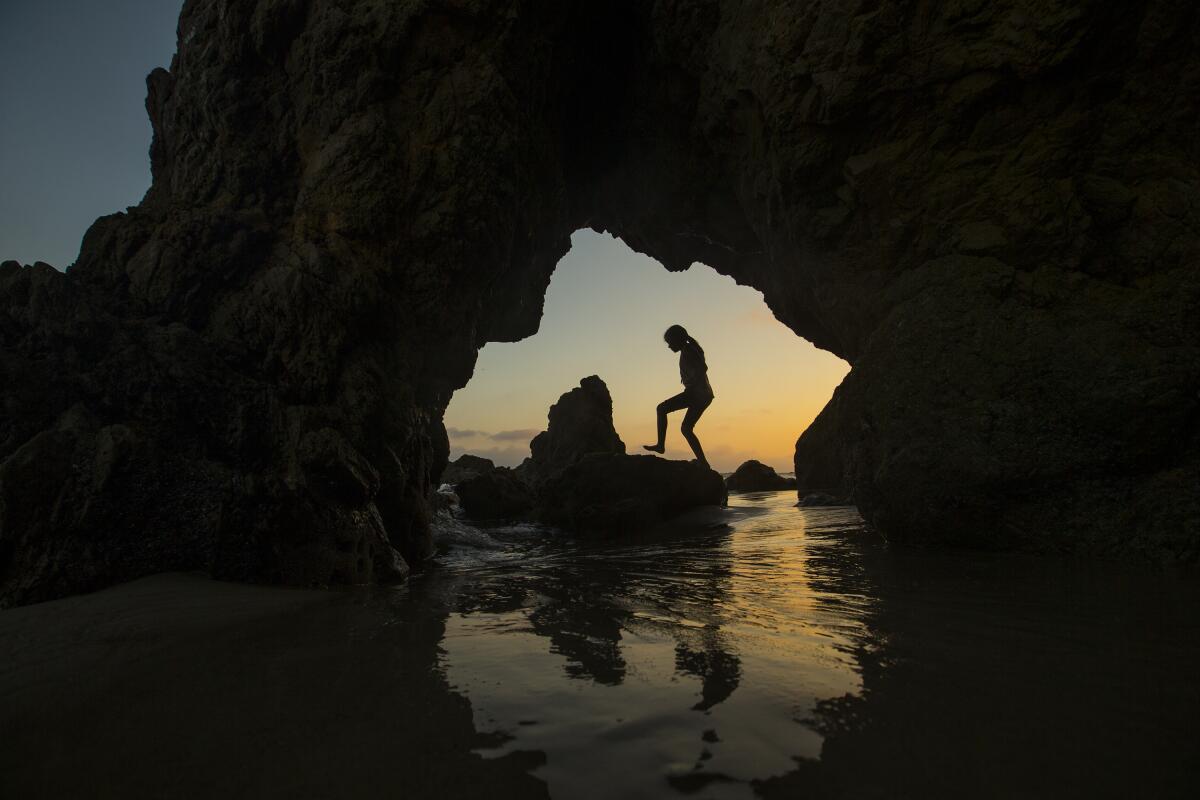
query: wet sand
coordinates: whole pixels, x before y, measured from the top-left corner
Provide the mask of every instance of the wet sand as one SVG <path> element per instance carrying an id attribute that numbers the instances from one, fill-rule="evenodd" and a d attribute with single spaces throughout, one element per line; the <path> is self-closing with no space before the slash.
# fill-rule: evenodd
<path id="1" fill-rule="evenodd" d="M 861 528 L 853 509 L 798 509 L 788 492 L 733 496 L 730 510 L 697 514 L 653 535 L 611 542 L 578 541 L 536 528 L 443 526 L 439 565 L 400 590 L 314 592 L 234 585 L 187 575 L 157 576 L 94 594 L 0 613 L 0 796 L 7 797 L 682 797 L 1191 797 L 1200 777 L 1200 586 L 1194 575 L 1143 567 L 973 553 L 922 553 L 890 550 Z"/>
<path id="2" fill-rule="evenodd" d="M 312 592 L 226 584 L 191 575 L 158 575 L 94 594 L 0 612 L 0 741 L 0 798 L 400 797 L 545 797 L 545 785 L 526 773 L 541 757 L 518 752 L 505 759 L 486 760 L 470 750 L 487 742 L 473 731 L 469 702 L 448 690 L 435 661 L 446 609 L 404 603 L 403 592 L 381 600 L 345 592 Z"/>

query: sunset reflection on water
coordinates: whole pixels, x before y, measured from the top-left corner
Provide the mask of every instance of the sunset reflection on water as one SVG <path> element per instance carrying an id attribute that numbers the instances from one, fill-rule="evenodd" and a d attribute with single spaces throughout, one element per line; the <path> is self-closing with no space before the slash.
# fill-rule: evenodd
<path id="1" fill-rule="evenodd" d="M 1115 567 L 981 554 L 890 552 L 851 508 L 796 508 L 794 493 L 732 495 L 730 509 L 694 516 L 652 536 L 584 543 L 527 528 L 495 528 L 483 533 L 493 544 L 450 548 L 440 580 L 452 581 L 457 600 L 446 624 L 441 663 L 451 687 L 471 700 L 477 729 L 493 734 L 484 756 L 536 750 L 545 761 L 534 773 L 561 797 L 656 797 L 673 790 L 710 797 L 788 796 L 822 787 L 843 786 L 850 796 L 952 796 L 968 787 L 984 796 L 1053 795 L 1096 759 L 1097 788 L 1146 785 L 1139 760 L 1175 765 L 1148 778 L 1166 792 L 1191 769 L 1169 755 L 1196 746 L 1196 730 L 1172 741 L 1162 762 L 1137 724 L 1156 729 L 1185 719 L 1161 694 L 1173 688 L 1180 702 L 1196 705 L 1195 684 L 1179 663 L 1151 659 L 1163 637 L 1111 615 L 1114 596 L 1104 586 L 1130 591 L 1154 586 L 1154 575 Z M 1090 692 L 1124 691 L 1139 706 L 1137 714 L 1113 724 Z M 1168 609 L 1195 602 L 1195 591 L 1160 587 L 1156 597 L 1131 597 L 1134 606 L 1178 593 Z M 1057 751 L 1052 764 L 1012 743 L 1030 739 Z M 1174 643 L 1193 659 L 1198 654 L 1194 624 Z M 1100 763 L 1115 750 L 1134 772 Z M 992 779 L 990 763 L 1006 758 L 1007 778 Z M 1149 672 L 1131 672 L 1132 665 L 1149 661 Z"/>
<path id="2" fill-rule="evenodd" d="M 507 739 L 496 751 L 539 750 L 548 757 L 538 776 L 569 796 L 656 796 L 669 784 L 684 788 L 706 785 L 706 796 L 747 796 L 752 778 L 784 773 L 794 767 L 793 756 L 819 757 L 821 738 L 802 722 L 818 699 L 859 691 L 853 640 L 864 633 L 863 603 L 840 597 L 834 605 L 808 578 L 809 551 L 824 547 L 820 534 L 861 527 L 857 512 L 848 508 L 799 513 L 793 494 L 772 493 L 744 498 L 737 508 L 691 519 L 644 542 L 615 544 L 537 543 L 527 560 L 492 565 L 464 564 L 460 597 L 489 599 L 450 616 L 443 645 L 448 682 L 470 697 L 479 730 L 502 732 Z"/>
<path id="3" fill-rule="evenodd" d="M 531 798 L 696 796 L 790 798 L 1192 797 L 1200 773 L 1200 587 L 1193 573 L 1146 566 L 974 552 L 912 551 L 886 546 L 847 508 L 801 509 L 785 492 L 731 496 L 730 509 L 695 513 L 658 532 L 587 541 L 534 526 L 480 529 L 442 516 L 438 560 L 403 586 L 319 592 L 224 583 L 195 575 L 156 575 L 99 592 L 0 612 L 0 796 L 20 796 L 153 796 L 171 786 L 173 796 Z"/>

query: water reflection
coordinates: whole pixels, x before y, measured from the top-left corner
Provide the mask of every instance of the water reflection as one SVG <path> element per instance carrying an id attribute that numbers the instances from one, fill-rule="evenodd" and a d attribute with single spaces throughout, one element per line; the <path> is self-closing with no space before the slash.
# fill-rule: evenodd
<path id="1" fill-rule="evenodd" d="M 1142 567 L 967 553 L 909 553 L 885 548 L 848 509 L 796 509 L 791 495 L 735 496 L 733 507 L 636 540 L 585 543 L 532 528 L 475 529 L 447 522 L 441 565 L 400 588 L 358 593 L 302 592 L 225 584 L 187 576 L 161 576 L 90 595 L 0 613 L 0 796 L 319 796 L 636 798 L 669 796 L 874 798 L 981 797 L 1191 797 L 1200 777 L 1200 585 L 1195 576 Z"/>
<path id="2" fill-rule="evenodd" d="M 854 559 L 858 575 L 839 557 L 828 565 L 818 549 L 810 566 L 825 593 L 819 603 L 837 603 L 839 595 L 867 587 L 875 597 L 865 635 L 856 639 L 854 654 L 862 675 L 862 691 L 818 700 L 806 722 L 825 737 L 819 758 L 800 758 L 790 774 L 755 782 L 758 793 L 767 798 L 807 796 L 869 798 L 972 797 L 1190 797 L 1200 777 L 1200 686 L 1195 667 L 1200 661 L 1200 591 L 1193 573 L 1178 574 L 1146 566 L 972 553 L 916 553 L 871 547 L 859 540 Z"/>
<path id="3" fill-rule="evenodd" d="M 876 797 L 1183 796 L 1195 783 L 1200 756 L 1197 727 L 1200 599 L 1194 579 L 1147 568 L 970 553 L 911 553 L 886 549 L 848 509 L 795 509 L 790 495 L 743 495 L 719 518 L 693 519 L 650 540 L 583 544 L 528 530 L 496 529 L 489 536 L 504 543 L 504 558 L 484 557 L 470 547 L 451 547 L 439 578 L 457 583 L 441 660 L 451 684 L 473 701 L 477 726 L 512 736 L 493 756 L 521 747 L 546 752 L 546 763 L 535 772 L 557 797 L 653 797 L 672 792 L 710 797 Z"/>
<path id="4" fill-rule="evenodd" d="M 716 511 L 639 539 L 637 544 L 576 542 L 547 531 L 519 531 L 530 538 L 508 542 L 513 549 L 527 547 L 526 557 L 481 564 L 468 556 L 462 564 L 450 555 L 447 567 L 428 577 L 432 584 L 456 579 L 455 610 L 461 615 L 485 614 L 500 618 L 519 612 L 529 631 L 550 641 L 550 652 L 562 656 L 565 675 L 615 687 L 626 679 L 627 667 L 622 644 L 623 635 L 640 626 L 662 625 L 675 639 L 676 671 L 699 678 L 703 686 L 697 708 L 703 711 L 727 698 L 736 689 L 741 665 L 728 637 L 720 633 L 727 609 L 731 568 L 729 540 L 732 530 L 724 512 Z M 492 532 L 501 539 L 513 529 L 496 528 Z"/>
<path id="5" fill-rule="evenodd" d="M 821 736 L 797 722 L 819 697 L 858 689 L 850 638 L 845 635 L 863 607 L 851 598 L 831 622 L 815 606 L 804 568 L 805 554 L 780 545 L 804 538 L 804 518 L 786 493 L 748 497 L 741 507 L 692 517 L 635 541 L 581 542 L 544 532 L 498 528 L 488 532 L 507 547 L 501 559 L 452 534 L 444 568 L 428 580 L 456 582 L 457 612 L 447 623 L 444 662 L 450 682 L 473 700 L 478 727 L 500 730 L 512 738 L 498 752 L 517 746 L 547 751 L 547 764 L 536 773 L 564 796 L 659 796 L 670 789 L 709 796 L 750 796 L 752 778 L 783 773 L 795 767 L 794 754 L 817 755 Z M 860 527 L 852 509 L 809 514 L 824 531 Z"/>

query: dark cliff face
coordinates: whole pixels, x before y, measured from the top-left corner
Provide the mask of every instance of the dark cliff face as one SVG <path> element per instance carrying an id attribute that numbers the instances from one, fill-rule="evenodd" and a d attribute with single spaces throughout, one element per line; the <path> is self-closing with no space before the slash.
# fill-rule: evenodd
<path id="1" fill-rule="evenodd" d="M 934 4 L 831 2 L 336 2 L 332 0 L 188 1 L 173 66 L 148 78 L 154 183 L 140 207 L 96 221 L 70 271 L 1 266 L 0 568 L 6 601 L 31 601 L 168 568 L 203 568 L 223 576 L 302 583 L 393 580 L 429 552 L 427 496 L 448 455 L 441 414 L 453 391 L 469 380 L 478 346 L 535 333 L 550 273 L 579 226 L 608 230 L 675 270 L 698 260 L 759 289 L 783 323 L 854 365 L 832 404 L 797 444 L 797 476 L 816 463 L 823 485 L 837 478 L 888 537 L 1194 559 L 1200 510 L 1197 422 L 1200 417 L 1200 190 L 1198 13 L 1191 4 L 1019 1 Z"/>

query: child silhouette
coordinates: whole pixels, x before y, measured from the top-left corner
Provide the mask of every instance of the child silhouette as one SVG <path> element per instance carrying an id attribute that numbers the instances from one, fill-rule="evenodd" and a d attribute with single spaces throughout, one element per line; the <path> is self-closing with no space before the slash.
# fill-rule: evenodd
<path id="1" fill-rule="evenodd" d="M 694 426 L 715 397 L 707 377 L 707 367 L 703 350 L 681 325 L 676 324 L 669 327 L 664 334 L 664 340 L 672 351 L 680 353 L 680 374 L 684 389 L 681 393 L 665 400 L 657 406 L 657 419 L 658 441 L 653 445 L 644 445 L 644 449 L 661 454 L 665 451 L 665 440 L 668 413 L 687 408 L 681 427 L 681 431 L 699 462 L 705 466 L 709 466 L 699 440 L 694 433 Z"/>

